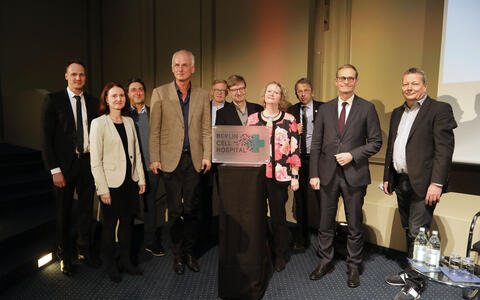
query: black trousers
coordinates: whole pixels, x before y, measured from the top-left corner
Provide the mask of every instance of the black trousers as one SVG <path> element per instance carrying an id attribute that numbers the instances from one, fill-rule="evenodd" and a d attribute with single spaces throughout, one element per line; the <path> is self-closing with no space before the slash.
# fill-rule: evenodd
<path id="1" fill-rule="evenodd" d="M 92 218 L 94 190 L 94 182 L 90 167 L 90 157 L 88 154 L 79 158 L 75 158 L 72 164 L 71 170 L 67 173 L 62 173 L 66 181 L 66 186 L 62 188 L 54 186 L 56 202 L 57 218 L 56 225 L 58 245 L 58 253 L 61 259 L 68 263 L 72 262 L 73 256 L 73 243 L 70 232 L 72 219 L 76 219 L 77 238 L 76 242 L 79 248 L 88 249 L 90 246 L 92 223 Z M 78 196 L 77 210 L 75 218 L 72 218 L 72 214 L 73 194 L 76 189 Z"/>
<path id="2" fill-rule="evenodd" d="M 405 230 L 407 243 L 407 248 L 409 257 L 412 257 L 414 240 L 418 234 L 420 227 L 424 227 L 428 230 L 431 224 L 434 210 L 436 205 L 425 205 L 425 198 L 417 195 L 412 188 L 408 175 L 404 174 L 400 174 L 398 177 L 398 183 L 395 189 L 402 226 Z"/>
<path id="3" fill-rule="evenodd" d="M 319 240 L 319 254 L 321 258 L 321 263 L 326 264 L 332 262 L 334 255 L 335 221 L 340 194 L 343 200 L 348 227 L 347 249 L 348 253 L 347 264 L 351 269 L 357 267 L 362 263 L 363 247 L 364 243 L 363 234 L 363 217 L 362 208 L 366 191 L 366 186 L 356 187 L 350 186 L 345 178 L 342 167 L 338 165 L 334 175 L 330 183 L 326 185 L 321 185 L 320 192 L 320 215 Z"/>
<path id="4" fill-rule="evenodd" d="M 151 171 L 145 171 L 147 181 L 146 190 L 143 195 L 144 205 L 144 244 L 147 246 L 152 244 L 156 241 L 157 219 L 157 212 L 156 197 L 160 179 L 159 175 L 155 174 Z"/>
<path id="5" fill-rule="evenodd" d="M 311 187 L 309 183 L 309 157 L 305 156 L 302 156 L 301 161 L 302 165 L 299 170 L 299 189 L 294 192 L 295 208 L 296 219 L 297 223 L 295 233 L 295 242 L 300 245 L 308 246 L 310 242 L 309 225 L 309 207 L 308 202 L 318 201 L 315 192 Z"/>
<path id="6" fill-rule="evenodd" d="M 173 172 L 169 173 L 163 172 L 163 175 L 166 189 L 168 206 L 168 216 L 171 223 L 170 233 L 172 241 L 172 248 L 174 255 L 189 254 L 193 254 L 193 247 L 197 239 L 200 208 L 200 186 L 201 175 L 194 168 L 189 152 L 183 152 L 177 168 Z"/>
<path id="7" fill-rule="evenodd" d="M 278 183 L 271 179 L 267 178 L 266 180 L 267 194 L 270 213 L 272 227 L 273 243 L 273 252 L 276 257 L 284 257 L 288 248 L 289 240 L 289 233 L 286 220 L 285 204 L 288 199 L 288 184 L 284 184 Z"/>
<path id="8" fill-rule="evenodd" d="M 131 245 L 133 216 L 126 216 L 128 215 L 118 216 L 107 204 L 101 203 L 103 220 L 102 239 L 102 251 L 105 259 L 110 266 L 116 258 L 115 249 L 115 236 L 117 221 L 119 221 L 118 236 L 118 240 L 120 248 L 120 259 L 124 265 L 131 265 L 130 253 Z"/>

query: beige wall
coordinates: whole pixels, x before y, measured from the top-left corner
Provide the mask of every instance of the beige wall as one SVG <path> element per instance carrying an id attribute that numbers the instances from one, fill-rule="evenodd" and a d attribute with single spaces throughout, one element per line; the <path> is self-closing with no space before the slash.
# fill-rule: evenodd
<path id="1" fill-rule="evenodd" d="M 258 2 L 248 1 L 237 1 L 234 5 L 228 1 L 216 1 L 215 52 L 215 59 L 214 74 L 216 78 L 226 78 L 233 74 L 241 74 L 247 82 L 247 100 L 252 102 L 261 103 L 260 95 L 265 84 L 270 81 L 279 81 L 288 91 L 290 102 L 294 103 L 298 102 L 294 94 L 293 87 L 297 79 L 307 76 L 309 18 L 309 9 L 310 1 L 306 0 L 293 1 L 285 0 L 267 0 Z"/>
<path id="2" fill-rule="evenodd" d="M 374 103 L 378 112 L 383 132 L 384 144 L 376 158 L 383 162 L 385 154 L 387 136 L 391 111 L 396 107 L 402 104 L 404 100 L 401 94 L 401 81 L 403 72 L 410 67 L 414 66 L 422 68 L 426 71 L 430 85 L 428 91 L 430 95 L 436 97 L 441 40 L 441 27 L 443 15 L 443 1 L 427 1 L 409 0 L 405 1 L 383 0 L 372 0 L 370 1 L 353 1 L 352 6 L 351 37 L 351 63 L 358 67 L 360 78 L 359 85 L 357 89 L 358 94 Z"/>

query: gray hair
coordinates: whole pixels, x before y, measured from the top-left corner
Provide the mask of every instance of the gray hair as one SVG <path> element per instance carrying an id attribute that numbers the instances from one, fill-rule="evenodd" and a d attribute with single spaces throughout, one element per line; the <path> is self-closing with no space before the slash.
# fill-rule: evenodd
<path id="1" fill-rule="evenodd" d="M 174 64 L 174 59 L 177 54 L 181 53 L 185 53 L 189 55 L 191 60 L 191 65 L 194 66 L 195 64 L 195 59 L 193 53 L 187 50 L 183 49 L 177 51 L 173 54 L 172 59 L 172 67 Z"/>
<path id="2" fill-rule="evenodd" d="M 403 75 L 414 74 L 421 74 L 422 76 L 422 80 L 424 85 L 426 82 L 426 76 L 425 72 L 421 69 L 420 68 L 412 67 L 405 71 Z"/>

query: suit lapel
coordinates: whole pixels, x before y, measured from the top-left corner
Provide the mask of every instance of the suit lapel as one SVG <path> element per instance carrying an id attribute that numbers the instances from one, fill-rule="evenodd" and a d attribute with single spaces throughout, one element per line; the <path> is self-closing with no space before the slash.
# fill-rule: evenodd
<path id="1" fill-rule="evenodd" d="M 193 118 L 193 114 L 198 110 L 197 105 L 199 105 L 198 101 L 196 101 L 196 95 L 197 95 L 196 91 L 197 90 L 192 87 L 191 87 L 189 103 L 188 123 L 189 127 Z"/>
<path id="2" fill-rule="evenodd" d="M 329 109 L 330 113 L 330 116 L 334 125 L 334 127 L 336 131 L 336 135 L 339 137 L 340 137 L 338 117 L 338 99 L 336 98 L 332 100 L 327 104 L 325 105 L 330 105 Z"/>
<path id="3" fill-rule="evenodd" d="M 64 104 L 65 110 L 67 117 L 68 123 L 68 127 L 66 128 L 72 128 L 72 131 L 76 132 L 76 127 L 75 120 L 74 116 L 71 102 L 67 91 L 65 89 L 64 96 Z"/>
<path id="4" fill-rule="evenodd" d="M 318 111 L 320 104 L 320 103 L 314 100 L 312 100 L 313 102 L 313 122 L 315 121 L 316 115 Z"/>
<path id="5" fill-rule="evenodd" d="M 392 141 L 395 141 L 397 134 L 398 129 L 402 114 L 403 114 L 403 109 L 397 109 L 399 110 L 395 110 L 391 117 L 392 119 L 392 127 L 390 130 L 392 137 L 391 136 Z"/>
<path id="6" fill-rule="evenodd" d="M 133 141 L 134 138 L 132 134 L 132 129 L 130 125 L 132 125 L 128 122 L 127 118 L 122 116 L 122 118 L 126 133 L 127 137 L 128 150 L 129 155 L 131 155 L 135 152 L 134 151 L 133 147 L 134 143 L 128 142 L 129 141 Z"/>
<path id="7" fill-rule="evenodd" d="M 233 104 L 230 109 L 231 111 L 232 117 L 237 121 L 235 122 L 239 125 L 242 125 L 242 123 L 239 116 L 238 115 L 235 104 Z M 246 103 L 247 109 L 248 111 L 248 102 Z"/>
<path id="8" fill-rule="evenodd" d="M 412 125 L 407 141 L 408 143 L 408 141 L 411 137 L 421 121 L 425 118 L 424 117 L 428 110 L 431 101 L 429 97 L 428 96 L 420 107 L 420 109 Z"/>
<path id="9" fill-rule="evenodd" d="M 357 100 L 357 96 L 355 96 L 352 102 L 352 106 L 350 109 L 346 122 L 342 136 L 344 136 L 350 126 L 350 124 L 354 123 L 355 119 L 358 117 L 359 113 L 358 114 L 359 106 L 359 101 Z M 337 105 L 337 114 L 338 112 L 338 103 Z"/>
<path id="10" fill-rule="evenodd" d="M 170 85 L 169 91 L 169 95 L 168 99 L 172 102 L 170 103 L 169 103 L 176 112 L 183 123 L 183 117 L 182 110 L 180 104 L 180 102 L 174 82 L 173 81 Z"/>

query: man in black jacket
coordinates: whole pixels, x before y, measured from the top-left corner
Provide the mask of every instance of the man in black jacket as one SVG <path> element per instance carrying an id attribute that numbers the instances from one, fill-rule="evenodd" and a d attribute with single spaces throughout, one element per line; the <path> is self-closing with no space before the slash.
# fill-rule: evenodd
<path id="1" fill-rule="evenodd" d="M 322 102 L 313 100 L 314 92 L 311 82 L 306 78 L 300 78 L 295 85 L 295 94 L 300 102 L 288 108 L 287 112 L 291 113 L 295 117 L 300 134 L 301 166 L 299 170 L 299 181 L 300 185 L 298 190 L 294 192 L 294 213 L 297 223 L 294 239 L 293 249 L 298 250 L 303 250 L 309 247 L 310 243 L 308 212 L 308 208 L 318 208 L 318 195 L 312 189 L 309 184 L 309 171 L 310 149 L 313 132 L 315 116 Z M 315 227 L 318 228 L 318 223 Z"/>
<path id="2" fill-rule="evenodd" d="M 239 75 L 232 75 L 227 79 L 227 83 L 228 91 L 233 101 L 233 105 L 229 105 L 217 111 L 216 120 L 216 125 L 245 125 L 249 115 L 263 110 L 263 108 L 260 104 L 252 103 L 246 101 L 246 83 L 243 77 Z"/>
<path id="3" fill-rule="evenodd" d="M 70 235 L 70 230 L 72 219 L 76 219 L 78 236 L 76 242 L 80 258 L 84 258 L 88 265 L 94 267 L 100 266 L 101 261 L 92 255 L 91 237 L 94 183 L 90 168 L 89 141 L 88 134 L 91 121 L 98 115 L 98 100 L 83 92 L 86 81 L 85 65 L 79 61 L 72 61 L 67 64 L 65 78 L 69 86 L 64 90 L 54 93 L 48 94 L 45 100 L 43 112 L 43 149 L 46 165 L 52 175 L 57 206 L 57 221 L 58 255 L 61 260 L 61 270 L 65 275 L 70 276 L 74 273 L 72 262 L 73 258 L 73 247 Z M 71 216 L 73 197 L 75 189 L 78 195 L 77 214 L 75 218 Z"/>

